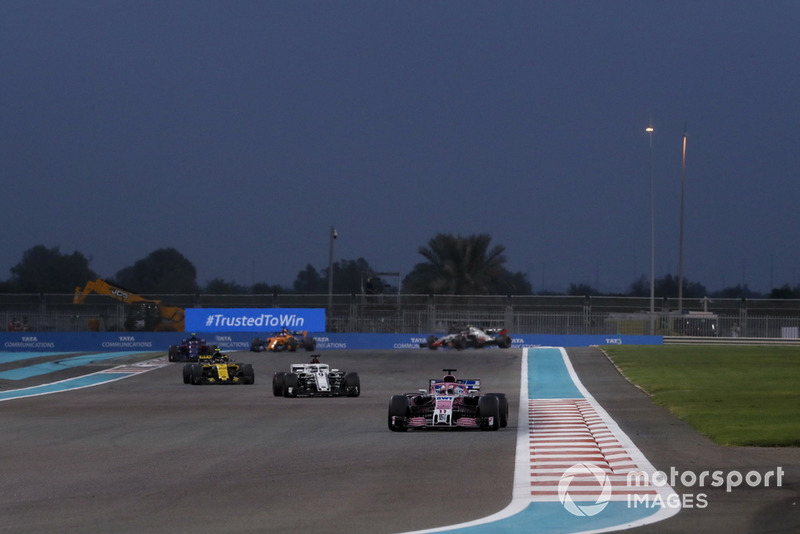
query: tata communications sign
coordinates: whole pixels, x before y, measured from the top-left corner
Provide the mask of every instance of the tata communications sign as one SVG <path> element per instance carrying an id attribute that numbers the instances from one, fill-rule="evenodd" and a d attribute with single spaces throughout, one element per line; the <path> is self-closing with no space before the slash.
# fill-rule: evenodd
<path id="1" fill-rule="evenodd" d="M 268 332 L 280 330 L 284 328 L 291 330 L 301 330 L 313 332 L 325 332 L 325 308 L 313 309 L 306 308 L 300 309 L 281 308 L 277 309 L 225 308 L 187 308 L 185 312 L 185 328 L 187 332 Z"/>

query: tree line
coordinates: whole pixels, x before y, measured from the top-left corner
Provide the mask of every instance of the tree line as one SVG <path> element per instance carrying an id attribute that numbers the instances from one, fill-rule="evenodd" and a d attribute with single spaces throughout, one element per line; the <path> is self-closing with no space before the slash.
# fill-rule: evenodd
<path id="1" fill-rule="evenodd" d="M 277 293 L 324 294 L 328 292 L 328 267 L 316 268 L 310 264 L 298 273 L 291 287 L 261 282 L 248 286 L 216 277 L 202 285 L 198 284 L 196 267 L 175 248 L 161 248 L 121 269 L 111 277 L 101 276 L 90 268 L 90 259 L 80 252 L 62 253 L 59 248 L 37 245 L 24 252 L 20 261 L 10 269 L 11 277 L 0 283 L 0 293 L 70 293 L 90 280 L 103 278 L 110 283 L 140 294 L 273 294 Z M 417 250 L 422 259 L 399 283 L 399 287 L 380 277 L 364 258 L 336 261 L 333 265 L 333 292 L 337 294 L 388 293 L 470 295 L 530 295 L 534 293 L 525 273 L 509 271 L 505 266 L 507 259 L 504 245 L 492 245 L 489 234 L 477 234 L 466 236 L 439 233 Z M 775 288 L 769 295 L 759 294 L 740 284 L 710 294 L 702 284 L 684 279 L 683 298 L 800 298 L 800 286 Z M 678 296 L 679 279 L 671 274 L 655 280 L 655 293 L 658 297 L 674 298 Z M 630 285 L 628 292 L 614 296 L 650 297 L 650 281 L 642 276 Z M 581 296 L 604 295 L 586 283 L 570 284 L 565 294 Z M 538 294 L 558 294 L 550 291 Z"/>

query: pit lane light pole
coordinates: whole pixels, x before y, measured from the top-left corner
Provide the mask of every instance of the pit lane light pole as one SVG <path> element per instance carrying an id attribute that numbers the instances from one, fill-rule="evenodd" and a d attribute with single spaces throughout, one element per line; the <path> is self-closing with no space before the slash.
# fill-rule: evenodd
<path id="1" fill-rule="evenodd" d="M 330 318 L 332 311 L 333 278 L 334 245 L 334 241 L 338 238 L 338 234 L 334 226 L 330 226 L 329 245 L 329 255 L 328 278 L 328 308 L 327 313 Z"/>
<path id="2" fill-rule="evenodd" d="M 655 233 L 654 210 L 654 189 L 653 138 L 652 140 L 654 130 L 651 118 L 651 125 L 647 127 L 645 131 L 649 136 L 650 175 L 650 322 L 650 334 L 654 336 L 655 332 L 654 324 L 655 318 L 655 258 Z"/>

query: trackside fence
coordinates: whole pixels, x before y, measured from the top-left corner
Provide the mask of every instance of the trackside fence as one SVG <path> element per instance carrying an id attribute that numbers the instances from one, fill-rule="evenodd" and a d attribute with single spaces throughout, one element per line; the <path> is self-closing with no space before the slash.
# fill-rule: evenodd
<path id="1" fill-rule="evenodd" d="M 490 328 L 507 328 L 511 334 L 613 335 L 660 335 L 671 339 L 679 337 L 800 339 L 800 300 L 752 299 L 657 299 L 650 314 L 650 299 L 633 297 L 528 296 L 460 296 L 397 294 L 393 295 L 305 295 L 283 294 L 246 295 L 167 294 L 145 296 L 169 306 L 190 308 L 326 308 L 327 332 L 421 334 L 447 331 L 452 326 L 468 323 Z M 77 332 L 86 331 L 122 331 L 131 309 L 127 306 L 107 296 L 90 294 L 82 304 L 74 304 L 72 294 L 0 294 L 0 317 L 10 329 L 19 328 L 29 331 Z"/>

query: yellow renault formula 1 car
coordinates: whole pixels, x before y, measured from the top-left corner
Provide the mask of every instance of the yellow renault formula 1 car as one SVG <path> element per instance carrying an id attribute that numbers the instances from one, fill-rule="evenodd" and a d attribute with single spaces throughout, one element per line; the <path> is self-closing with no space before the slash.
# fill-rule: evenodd
<path id="1" fill-rule="evenodd" d="M 244 384 L 249 385 L 254 383 L 254 372 L 251 364 L 242 364 L 231 361 L 227 355 L 216 349 L 212 355 L 200 355 L 197 363 L 188 363 L 183 366 L 183 383 L 196 385 L 205 384 Z"/>

